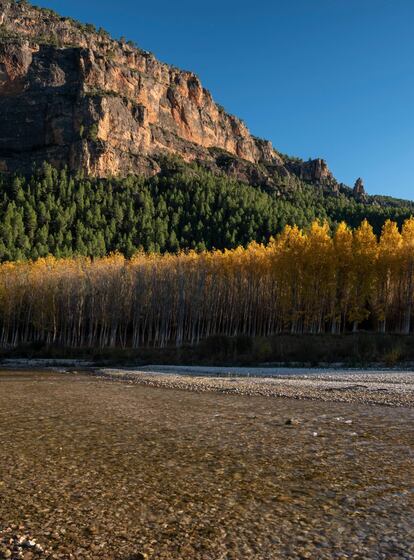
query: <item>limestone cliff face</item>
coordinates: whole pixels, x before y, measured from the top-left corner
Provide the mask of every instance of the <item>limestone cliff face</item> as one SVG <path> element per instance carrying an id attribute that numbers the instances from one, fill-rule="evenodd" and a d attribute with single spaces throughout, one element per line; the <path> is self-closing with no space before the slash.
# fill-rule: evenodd
<path id="1" fill-rule="evenodd" d="M 112 40 L 106 33 L 59 16 L 51 11 L 34 8 L 24 1 L 0 0 L 0 171 L 30 171 L 33 165 L 47 161 L 57 166 L 68 165 L 72 170 L 82 169 L 89 174 L 103 177 L 133 173 L 153 174 L 159 171 L 159 156 L 166 153 L 177 154 L 188 161 L 195 160 L 255 184 L 273 184 L 276 177 L 297 176 L 307 181 L 323 184 L 336 183 L 323 160 L 291 165 L 266 141 L 253 137 L 241 120 L 227 113 L 213 101 L 211 94 L 203 87 L 195 74 L 177 69 L 160 62 L 151 54 L 128 44 Z"/>

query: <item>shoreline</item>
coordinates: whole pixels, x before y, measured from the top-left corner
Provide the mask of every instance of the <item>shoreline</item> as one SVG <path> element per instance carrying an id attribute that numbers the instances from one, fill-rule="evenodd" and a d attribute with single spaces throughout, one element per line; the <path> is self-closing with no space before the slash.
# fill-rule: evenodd
<path id="1" fill-rule="evenodd" d="M 414 372 L 371 370 L 333 370 L 319 369 L 314 371 L 303 368 L 299 370 L 284 368 L 273 368 L 265 372 L 265 368 L 229 368 L 207 368 L 164 366 L 149 366 L 138 369 L 121 369 L 99 368 L 90 373 L 104 379 L 162 388 L 198 392 L 206 392 L 247 396 L 259 396 L 305 400 L 316 400 L 328 402 L 371 404 L 395 407 L 414 408 Z"/>
<path id="2" fill-rule="evenodd" d="M 214 393 L 244 396 L 254 396 L 345 403 L 354 403 L 385 406 L 414 408 L 414 373 L 413 369 L 371 367 L 366 369 L 358 368 L 332 367 L 261 367 L 152 365 L 131 367 L 117 367 L 101 366 L 85 360 L 25 360 L 9 360 L 0 364 L 0 369 L 21 371 L 32 370 L 47 370 L 62 374 L 85 374 L 109 381 L 127 383 L 152 387 L 202 393 Z"/>

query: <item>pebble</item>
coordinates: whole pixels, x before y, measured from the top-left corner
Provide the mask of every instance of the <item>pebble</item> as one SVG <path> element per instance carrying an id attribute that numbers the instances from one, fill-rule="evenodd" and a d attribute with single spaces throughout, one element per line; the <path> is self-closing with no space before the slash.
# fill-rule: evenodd
<path id="1" fill-rule="evenodd" d="M 298 419 L 294 418 L 291 418 L 286 420 L 285 425 L 292 426 L 294 425 L 298 425 L 302 422 Z"/>

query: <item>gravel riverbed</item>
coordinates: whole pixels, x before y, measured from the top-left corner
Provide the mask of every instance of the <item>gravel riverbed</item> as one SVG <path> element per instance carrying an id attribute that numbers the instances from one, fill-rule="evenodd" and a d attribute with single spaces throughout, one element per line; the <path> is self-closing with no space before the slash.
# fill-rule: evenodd
<path id="1" fill-rule="evenodd" d="M 148 366 L 137 369 L 98 369 L 97 374 L 111 379 L 152 386 L 200 392 L 232 393 L 251 396 L 286 397 L 300 399 L 312 399 L 339 402 L 354 402 L 409 407 L 414 406 L 414 371 L 339 369 L 281 368 L 206 367 L 185 366 Z"/>
<path id="2" fill-rule="evenodd" d="M 294 399 L 204 391 L 186 391 L 131 382 L 114 383 L 109 378 L 80 374 L 64 374 L 51 371 L 0 371 L 0 558 L 22 559 L 207 560 L 351 559 L 368 560 L 414 559 L 414 410 L 408 407 L 374 406 L 365 402 L 340 402 Z M 385 384 L 410 386 L 403 377 L 388 378 Z M 243 382 L 263 381 L 249 378 Z"/>

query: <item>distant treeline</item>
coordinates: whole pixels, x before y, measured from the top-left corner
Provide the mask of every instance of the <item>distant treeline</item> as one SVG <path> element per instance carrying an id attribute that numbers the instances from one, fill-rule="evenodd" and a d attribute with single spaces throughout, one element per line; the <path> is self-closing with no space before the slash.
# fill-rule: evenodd
<path id="1" fill-rule="evenodd" d="M 377 235 L 388 218 L 397 221 L 399 225 L 414 212 L 414 205 L 403 201 L 378 197 L 365 204 L 343 194 L 332 196 L 321 187 L 306 184 L 293 177 L 277 190 L 259 188 L 240 183 L 226 176 L 217 176 L 195 165 L 189 165 L 176 160 L 166 160 L 159 175 L 148 179 L 132 176 L 122 179 L 95 179 L 72 175 L 64 170 L 59 171 L 46 164 L 30 177 L 0 175 L 0 262 L 24 259 L 36 259 L 52 255 L 60 258 L 77 256 L 103 257 L 112 252 L 119 252 L 128 257 L 141 250 L 147 252 L 177 252 L 184 249 L 205 250 L 245 247 L 251 242 L 265 243 L 287 225 L 308 226 L 315 220 L 327 221 L 333 228 L 342 221 L 355 228 L 367 217 Z"/>
<path id="2" fill-rule="evenodd" d="M 410 333 L 412 324 L 414 289 L 414 219 L 408 219 L 400 231 L 395 222 L 386 222 L 379 240 L 366 220 L 354 232 L 342 223 L 331 236 L 328 225 L 315 222 L 306 230 L 288 226 L 267 245 L 252 243 L 248 247 L 231 250 L 157 255 L 139 253 L 129 260 L 118 254 L 93 260 L 83 257 L 72 259 L 57 259 L 50 257 L 33 262 L 5 263 L 0 266 L 0 341 L 3 348 L 33 343 L 53 344 L 69 347 L 163 347 L 170 345 L 194 344 L 210 336 L 268 336 L 280 333 L 340 333 L 361 328 L 372 331 Z"/>

